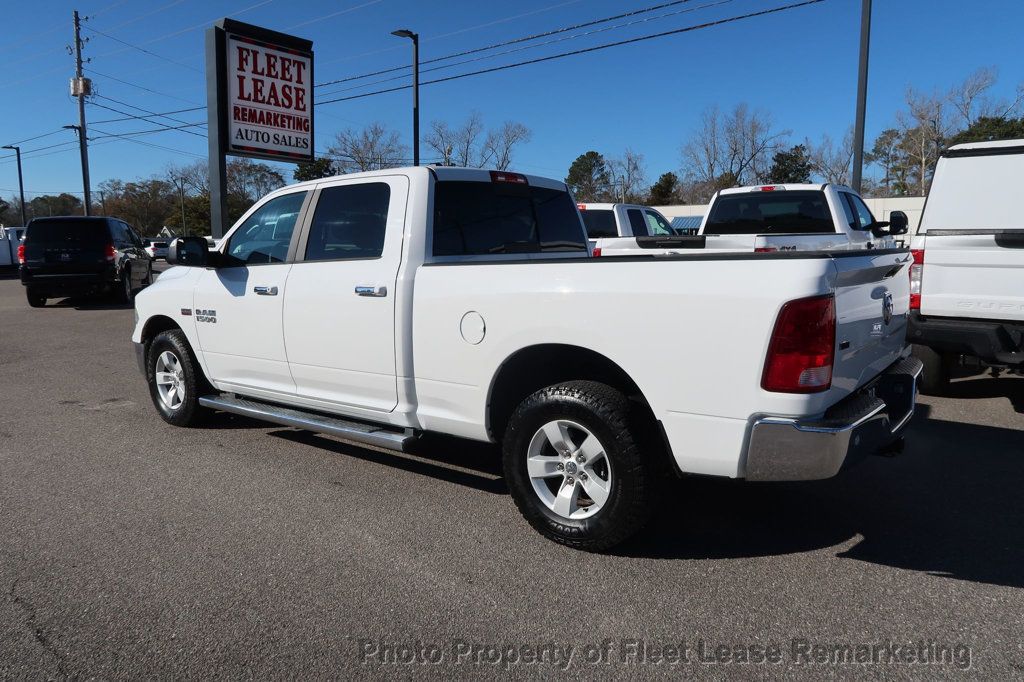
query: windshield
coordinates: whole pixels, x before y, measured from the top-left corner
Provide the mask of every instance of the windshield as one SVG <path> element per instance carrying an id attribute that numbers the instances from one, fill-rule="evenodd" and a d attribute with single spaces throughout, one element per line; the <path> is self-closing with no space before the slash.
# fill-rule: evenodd
<path id="1" fill-rule="evenodd" d="M 777 190 L 773 192 L 757 192 L 720 195 L 713 207 L 704 231 L 705 234 L 815 234 L 836 232 L 824 192 L 816 190 L 796 191 Z"/>

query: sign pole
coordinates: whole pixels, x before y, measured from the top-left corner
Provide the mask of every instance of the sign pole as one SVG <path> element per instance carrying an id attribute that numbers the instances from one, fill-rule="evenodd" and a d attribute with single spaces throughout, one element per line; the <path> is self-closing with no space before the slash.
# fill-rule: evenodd
<path id="1" fill-rule="evenodd" d="M 210 224 L 213 238 L 218 239 L 223 238 L 228 219 L 226 161 L 225 154 L 227 146 L 225 137 L 227 133 L 225 124 L 226 85 L 223 81 L 226 67 L 225 52 L 225 30 L 218 25 L 207 30 L 206 39 L 207 99 L 210 206 Z"/>

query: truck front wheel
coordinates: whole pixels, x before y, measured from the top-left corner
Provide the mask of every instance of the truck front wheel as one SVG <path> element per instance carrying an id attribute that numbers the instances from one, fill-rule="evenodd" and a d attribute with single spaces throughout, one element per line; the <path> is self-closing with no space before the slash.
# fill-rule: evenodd
<path id="1" fill-rule="evenodd" d="M 505 479 L 515 503 L 526 520 L 543 535 L 561 544 L 588 551 L 600 551 L 610 548 L 638 532 L 647 522 L 654 504 L 655 470 L 642 457 L 628 399 L 620 392 L 606 385 L 590 381 L 572 381 L 538 390 L 522 402 L 511 418 L 502 443 Z"/>
<path id="2" fill-rule="evenodd" d="M 192 426 L 199 422 L 207 411 L 198 404 L 198 398 L 209 391 L 209 387 L 190 349 L 187 339 L 182 331 L 175 329 L 162 332 L 154 337 L 148 348 L 146 364 L 146 376 L 152 400 L 162 418 L 174 426 Z"/>

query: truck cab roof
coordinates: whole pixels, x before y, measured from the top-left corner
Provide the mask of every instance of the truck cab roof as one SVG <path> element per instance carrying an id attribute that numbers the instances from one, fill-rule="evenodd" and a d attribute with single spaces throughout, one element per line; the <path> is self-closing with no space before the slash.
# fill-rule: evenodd
<path id="1" fill-rule="evenodd" d="M 525 179 L 527 185 L 562 190 L 566 189 L 565 183 L 540 176 L 509 171 L 501 171 L 477 168 L 425 165 L 390 168 L 378 170 L 335 175 L 283 186 L 273 193 L 285 193 L 301 189 L 311 189 L 317 185 L 338 180 L 353 180 L 400 175 L 432 174 L 439 181 L 498 182 L 500 177 Z"/>
<path id="2" fill-rule="evenodd" d="M 769 184 L 729 188 L 718 191 L 720 195 L 739 194 L 756 192 L 761 191 L 819 191 L 829 186 L 842 191 L 855 192 L 851 188 L 842 185 L 827 183 L 780 183 L 778 184 Z"/>

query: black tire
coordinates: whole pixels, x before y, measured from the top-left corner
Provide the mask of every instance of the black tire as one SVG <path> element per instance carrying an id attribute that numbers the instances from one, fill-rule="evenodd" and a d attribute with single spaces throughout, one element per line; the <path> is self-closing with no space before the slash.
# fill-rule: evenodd
<path id="1" fill-rule="evenodd" d="M 633 413 L 630 402 L 622 393 L 604 384 L 590 381 L 571 381 L 538 390 L 522 402 L 512 415 L 503 440 L 503 460 L 505 479 L 515 503 L 526 520 L 544 536 L 558 543 L 586 551 L 601 551 L 611 548 L 640 531 L 649 519 L 655 506 L 662 472 L 656 462 L 645 459 L 640 447 L 643 424 Z M 583 427 L 600 441 L 609 467 L 609 490 L 606 500 L 593 515 L 577 519 L 558 514 L 542 500 L 527 470 L 531 443 L 545 425 L 555 420 L 571 421 Z M 547 484 L 552 493 L 574 479 L 565 474 L 574 458 L 569 457 Z M 579 479 L 587 478 L 581 473 L 576 473 Z"/>
<path id="2" fill-rule="evenodd" d="M 918 383 L 919 390 L 926 395 L 941 396 L 949 392 L 951 367 L 952 363 L 950 358 L 926 346 L 914 344 L 912 347 L 913 355 L 923 362 L 923 371 Z"/>
<path id="3" fill-rule="evenodd" d="M 169 424 L 185 427 L 199 425 L 210 412 L 198 404 L 198 397 L 214 392 L 202 372 L 183 332 L 175 329 L 162 332 L 151 341 L 146 351 L 146 378 L 152 400 L 160 416 Z M 162 396 L 156 380 L 156 372 L 158 361 L 165 352 L 172 354 L 180 367 L 180 385 L 184 390 L 184 396 L 178 405 L 169 405 Z"/>
<path id="4" fill-rule="evenodd" d="M 37 293 L 30 288 L 26 288 L 26 296 L 28 304 L 32 307 L 37 308 L 45 307 L 47 299 L 46 297 Z"/>
<path id="5" fill-rule="evenodd" d="M 142 283 L 143 288 L 150 286 L 153 282 L 153 271 L 152 262 L 147 264 L 147 274 Z"/>
<path id="6" fill-rule="evenodd" d="M 132 303 L 134 298 L 134 291 L 131 282 L 131 273 L 130 268 L 126 266 L 122 272 L 117 295 L 118 301 L 122 303 Z"/>

